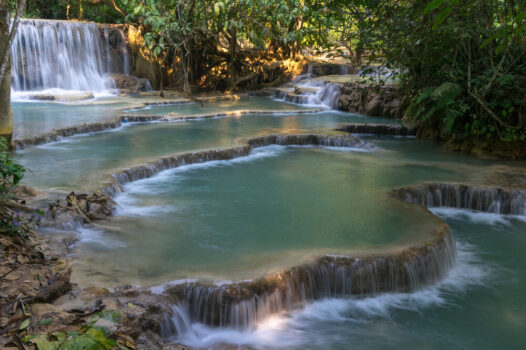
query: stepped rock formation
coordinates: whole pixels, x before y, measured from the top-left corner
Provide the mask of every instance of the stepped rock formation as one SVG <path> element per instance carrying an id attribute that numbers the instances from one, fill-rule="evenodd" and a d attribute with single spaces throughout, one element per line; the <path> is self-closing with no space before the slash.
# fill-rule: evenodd
<path id="1" fill-rule="evenodd" d="M 322 256 L 313 262 L 250 281 L 221 285 L 208 285 L 196 283 L 185 283 L 168 287 L 165 293 L 179 306 L 175 308 L 169 335 L 181 334 L 187 330 L 191 322 L 199 322 L 214 326 L 242 328 L 253 327 L 259 321 L 272 314 L 299 307 L 315 300 L 332 297 L 369 296 L 387 292 L 409 292 L 442 278 L 448 273 L 455 261 L 454 240 L 447 225 L 441 221 L 436 231 L 430 233 L 430 241 L 394 253 L 365 256 L 345 257 Z"/>
<path id="2" fill-rule="evenodd" d="M 348 256 L 322 256 L 312 261 L 286 270 L 249 281 L 217 285 L 195 282 L 171 285 L 164 290 L 163 295 L 176 305 L 172 316 L 164 319 L 161 330 L 164 337 L 171 337 L 187 330 L 192 322 L 202 322 L 209 325 L 243 328 L 254 326 L 258 321 L 272 314 L 299 307 L 315 300 L 327 297 L 341 297 L 374 295 L 386 292 L 409 292 L 444 277 L 455 262 L 455 243 L 448 226 L 440 219 L 432 217 L 436 225 L 425 242 L 418 242 L 412 246 L 385 253 Z M 350 135 L 340 135 L 295 134 L 291 135 L 270 135 L 247 140 L 247 144 L 232 148 L 183 153 L 157 159 L 145 164 L 115 172 L 99 191 L 111 197 L 116 195 L 126 183 L 154 176 L 164 170 L 186 165 L 216 160 L 226 160 L 249 155 L 252 149 L 272 145 L 313 145 L 362 148 L 371 147 L 366 142 Z M 432 215 L 423 209 L 422 215 Z"/>
<path id="3" fill-rule="evenodd" d="M 308 134 L 302 134 L 298 135 L 271 135 L 247 140 L 247 144 L 242 146 L 223 149 L 215 149 L 202 151 L 183 153 L 157 159 L 147 163 L 113 173 L 110 180 L 104 183 L 98 191 L 113 198 L 117 193 L 121 192 L 121 187 L 128 183 L 154 176 L 162 171 L 190 164 L 203 163 L 209 161 L 234 159 L 240 157 L 249 155 L 252 149 L 272 145 L 316 145 L 334 147 L 350 147 L 363 148 L 367 149 L 371 147 L 368 143 L 350 135 L 340 136 L 332 136 Z"/>
<path id="4" fill-rule="evenodd" d="M 349 124 L 337 129 L 338 131 L 342 131 L 347 132 L 354 134 L 369 134 L 382 135 L 405 136 L 416 136 L 416 129 L 408 127 L 404 125 L 394 124 L 379 124 L 357 123 L 352 123 L 354 124 Z"/>
<path id="5" fill-rule="evenodd" d="M 421 205 L 429 208 L 434 207 L 445 207 L 467 209 L 491 213 L 510 215 L 526 215 L 526 190 L 522 189 L 509 189 L 487 186 L 480 186 L 464 184 L 429 183 L 400 188 L 393 190 L 394 197 L 407 202 Z"/>

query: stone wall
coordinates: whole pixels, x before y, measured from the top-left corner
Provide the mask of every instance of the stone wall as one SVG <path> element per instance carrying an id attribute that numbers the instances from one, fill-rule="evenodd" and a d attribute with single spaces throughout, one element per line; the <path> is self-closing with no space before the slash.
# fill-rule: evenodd
<path id="1" fill-rule="evenodd" d="M 338 103 L 338 109 L 344 111 L 363 114 L 370 116 L 393 118 L 402 118 L 405 110 L 399 94 L 394 86 L 390 86 L 374 87 L 354 82 L 347 82 L 345 83 L 340 83 L 340 88 L 341 94 Z"/>
<path id="2" fill-rule="evenodd" d="M 108 24 L 97 24 L 101 33 L 101 37 L 104 42 L 109 44 L 109 51 L 106 55 L 106 59 L 110 59 L 113 62 L 112 73 L 125 73 L 125 61 L 124 56 L 127 55 L 128 65 L 128 74 L 139 78 L 148 79 L 154 89 L 159 89 L 161 69 L 159 62 L 153 58 L 144 45 L 144 39 L 141 30 L 130 25 Z M 176 79 L 174 72 L 164 70 L 166 84 L 173 85 Z"/>

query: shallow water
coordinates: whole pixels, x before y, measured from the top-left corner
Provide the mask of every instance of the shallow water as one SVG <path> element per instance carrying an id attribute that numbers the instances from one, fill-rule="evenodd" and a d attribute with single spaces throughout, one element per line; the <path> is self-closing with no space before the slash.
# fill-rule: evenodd
<path id="1" fill-rule="evenodd" d="M 23 136 L 30 136 L 42 134 L 51 131 L 56 128 L 60 128 L 87 123 L 97 122 L 110 119 L 118 114 L 118 112 L 128 104 L 113 100 L 113 102 L 108 101 L 108 104 L 92 104 L 88 103 L 78 104 L 66 104 L 43 102 L 13 102 L 12 107 L 14 115 L 14 138 L 19 138 Z"/>
<path id="2" fill-rule="evenodd" d="M 251 97 L 249 98 L 243 98 L 236 100 L 229 100 L 214 102 L 200 104 L 194 103 L 159 105 L 154 105 L 139 109 L 131 110 L 129 111 L 138 114 L 147 114 L 164 115 L 170 113 L 174 113 L 184 115 L 197 115 L 213 113 L 220 111 L 251 110 L 300 110 L 311 109 L 313 108 L 296 104 L 286 103 L 282 101 L 268 97 Z"/>
<path id="3" fill-rule="evenodd" d="M 202 105 L 195 103 L 190 103 L 154 106 L 137 109 L 132 109 L 137 106 L 143 106 L 143 102 L 163 102 L 164 100 L 154 96 L 132 97 L 109 96 L 86 101 L 70 102 L 29 101 L 20 99 L 16 100 L 12 103 L 14 117 L 14 137 L 33 136 L 49 132 L 57 128 L 61 128 L 88 123 L 94 123 L 109 120 L 123 114 L 128 114 L 132 112 L 138 114 L 150 114 L 163 115 L 169 113 L 174 113 L 185 115 L 203 114 L 220 111 L 244 110 L 248 109 L 257 110 L 285 110 L 289 111 L 311 109 L 298 105 L 290 104 L 267 97 L 242 98 L 236 101 L 229 101 L 207 102 Z"/>
<path id="4" fill-rule="evenodd" d="M 275 133 L 300 133 L 331 130 L 341 124 L 363 120 L 363 117 L 350 114 L 334 113 L 328 111 L 323 113 L 294 115 L 254 115 L 242 117 L 233 117 L 166 123 L 136 124 L 128 125 L 117 130 L 68 138 L 60 142 L 27 149 L 14 154 L 16 159 L 27 168 L 39 173 L 27 173 L 25 180 L 29 185 L 42 189 L 57 189 L 67 191 L 83 189 L 90 190 L 98 188 L 104 175 L 111 171 L 149 161 L 153 158 L 181 152 L 212 148 L 232 147 L 236 140 Z"/>
<path id="5" fill-rule="evenodd" d="M 188 166 L 166 171 L 156 177 L 131 183 L 125 187 L 125 192 L 117 197 L 117 217 L 107 224 L 120 230 L 107 234 L 110 244 L 100 240 L 79 251 L 85 273 L 95 272 L 106 275 L 109 281 L 146 285 L 171 280 L 193 278 L 220 280 L 243 280 L 257 277 L 326 253 L 337 255 L 403 245 L 428 238 L 434 224 L 423 210 L 391 200 L 385 190 L 391 186 L 409 181 L 410 171 L 395 175 L 377 172 L 381 166 L 376 156 L 366 153 L 337 151 L 315 148 L 271 146 L 255 150 L 251 156 L 229 161 L 219 161 Z M 449 179 L 461 175 L 450 172 Z M 118 250 L 111 246 L 117 244 Z"/>

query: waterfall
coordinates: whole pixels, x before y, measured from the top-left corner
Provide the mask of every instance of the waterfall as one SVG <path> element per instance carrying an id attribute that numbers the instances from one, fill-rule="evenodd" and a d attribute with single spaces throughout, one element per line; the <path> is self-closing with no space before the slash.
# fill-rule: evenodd
<path id="1" fill-rule="evenodd" d="M 86 91 L 101 93 L 111 88 L 105 76 L 108 67 L 103 59 L 104 49 L 98 27 L 93 23 L 41 20 L 21 20 L 12 45 L 11 55 L 12 63 L 12 90 L 17 91 L 29 91 L 51 89 Z"/>
<path id="2" fill-rule="evenodd" d="M 291 88 L 279 88 L 275 90 L 275 96 L 288 102 L 311 105 L 322 106 L 328 107 L 332 109 L 337 109 L 340 96 L 340 87 L 338 84 L 317 80 L 310 80 L 301 76 L 296 79 L 303 79 Z"/>
<path id="3" fill-rule="evenodd" d="M 212 326 L 240 328 L 251 328 L 270 315 L 303 306 L 315 300 L 326 298 L 358 296 L 369 296 L 387 292 L 410 292 L 434 282 L 447 274 L 455 262 L 455 243 L 448 226 L 442 223 L 434 235 L 433 239 L 418 247 L 412 247 L 397 253 L 364 257 L 323 256 L 308 264 L 297 266 L 277 274 L 273 274 L 251 281 L 206 285 L 192 282 L 170 285 L 164 292 L 176 305 L 173 310 L 172 323 L 164 327 L 164 336 L 180 335 L 189 330 L 193 321 Z"/>
<path id="4" fill-rule="evenodd" d="M 429 183 L 409 187 L 399 188 L 393 191 L 394 195 L 401 200 L 411 203 L 418 204 L 429 208 L 436 207 L 447 207 L 474 210 L 484 212 L 507 215 L 526 215 L 526 191 L 521 189 L 504 189 L 495 187 L 481 186 L 475 186 L 463 184 L 453 184 Z"/>

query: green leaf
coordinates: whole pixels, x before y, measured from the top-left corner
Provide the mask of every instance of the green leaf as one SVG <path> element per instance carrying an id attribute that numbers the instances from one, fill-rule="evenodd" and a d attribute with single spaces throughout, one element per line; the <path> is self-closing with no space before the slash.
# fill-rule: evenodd
<path id="1" fill-rule="evenodd" d="M 121 317 L 120 313 L 116 310 L 105 310 L 98 313 L 98 316 L 106 320 L 110 321 L 114 323 L 119 324 L 121 323 Z"/>
<path id="2" fill-rule="evenodd" d="M 48 335 L 42 334 L 38 334 L 28 339 L 30 340 L 27 340 L 31 343 L 36 345 L 38 350 L 55 350 L 59 349 L 59 343 L 55 341 L 50 341 L 47 336 Z"/>
<path id="3" fill-rule="evenodd" d="M 24 320 L 21 324 L 19 328 L 19 330 L 22 330 L 26 328 L 30 325 L 30 319 L 25 319 L 27 320 Z"/>
<path id="4" fill-rule="evenodd" d="M 435 29 L 444 22 L 451 13 L 452 12 L 452 8 L 451 6 L 447 6 L 441 10 L 437 16 L 437 17 L 433 26 L 433 29 Z"/>
<path id="5" fill-rule="evenodd" d="M 444 0 L 434 0 L 429 3 L 428 4 L 424 10 L 424 12 L 422 13 L 426 14 L 434 10 L 440 6 L 444 3 Z"/>

